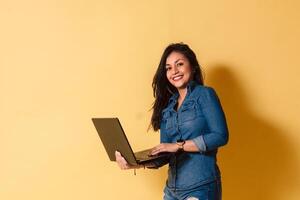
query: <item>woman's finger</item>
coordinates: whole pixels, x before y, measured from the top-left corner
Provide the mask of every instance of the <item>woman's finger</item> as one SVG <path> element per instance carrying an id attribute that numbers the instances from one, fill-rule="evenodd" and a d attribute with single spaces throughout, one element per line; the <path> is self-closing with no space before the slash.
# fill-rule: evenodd
<path id="1" fill-rule="evenodd" d="M 151 155 L 155 155 L 159 153 L 160 152 L 161 144 L 158 145 L 152 148 L 151 152 L 150 153 Z"/>
<path id="2" fill-rule="evenodd" d="M 120 152 L 116 151 L 115 150 L 115 155 L 116 159 L 119 159 L 120 155 L 121 156 Z"/>
<path id="3" fill-rule="evenodd" d="M 119 152 L 116 158 L 116 160 L 119 166 L 122 170 L 129 169 L 132 167 L 130 165 L 125 158 L 124 158 Z"/>
<path id="4" fill-rule="evenodd" d="M 124 157 L 122 156 L 120 152 L 116 151 L 115 150 L 116 161 L 118 165 L 121 169 L 126 169 L 128 168 L 127 165 L 128 164 Z"/>
<path id="5" fill-rule="evenodd" d="M 155 155 L 161 152 L 161 149 L 159 148 L 155 148 L 157 149 L 153 149 L 151 152 L 151 155 Z"/>

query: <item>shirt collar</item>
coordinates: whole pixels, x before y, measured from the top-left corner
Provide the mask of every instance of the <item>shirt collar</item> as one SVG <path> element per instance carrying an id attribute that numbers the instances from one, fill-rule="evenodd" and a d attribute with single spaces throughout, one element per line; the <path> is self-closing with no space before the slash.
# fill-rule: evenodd
<path id="1" fill-rule="evenodd" d="M 197 84 L 194 80 L 191 80 L 187 85 L 187 95 L 189 95 L 193 90 Z M 172 103 L 177 102 L 178 96 L 179 98 L 179 93 L 177 92 L 173 94 L 169 100 L 169 104 Z"/>
<path id="2" fill-rule="evenodd" d="M 197 84 L 194 80 L 193 80 L 189 81 L 189 82 L 187 86 L 187 91 L 188 93 L 186 94 L 190 94 L 193 90 Z"/>

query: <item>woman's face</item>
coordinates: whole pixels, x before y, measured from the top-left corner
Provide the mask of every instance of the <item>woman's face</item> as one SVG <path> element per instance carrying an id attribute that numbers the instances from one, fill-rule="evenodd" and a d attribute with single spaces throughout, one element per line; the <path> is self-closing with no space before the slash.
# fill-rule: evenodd
<path id="1" fill-rule="evenodd" d="M 182 54 L 178 52 L 173 52 L 167 57 L 166 62 L 166 75 L 168 80 L 172 85 L 178 89 L 185 89 L 188 83 L 192 78 L 192 69 L 190 65 L 189 60 Z"/>

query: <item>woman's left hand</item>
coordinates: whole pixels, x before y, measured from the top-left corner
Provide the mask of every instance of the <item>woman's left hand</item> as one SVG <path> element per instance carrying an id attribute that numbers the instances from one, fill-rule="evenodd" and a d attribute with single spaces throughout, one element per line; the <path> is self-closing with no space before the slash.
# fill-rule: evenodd
<path id="1" fill-rule="evenodd" d="M 151 155 L 155 155 L 163 152 L 177 152 L 178 150 L 178 145 L 175 143 L 162 143 L 158 145 L 153 148 L 152 147 Z"/>

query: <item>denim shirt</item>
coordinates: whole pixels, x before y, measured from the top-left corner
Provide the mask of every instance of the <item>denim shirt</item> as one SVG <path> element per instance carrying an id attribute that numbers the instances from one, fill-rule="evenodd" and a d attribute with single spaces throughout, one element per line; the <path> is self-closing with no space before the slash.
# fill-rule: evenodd
<path id="1" fill-rule="evenodd" d="M 165 164 L 169 163 L 167 186 L 170 188 L 180 190 L 191 189 L 199 186 L 203 184 L 208 183 L 220 178 L 220 172 L 216 162 L 216 156 L 218 147 L 225 145 L 228 141 L 228 130 L 224 112 L 218 97 L 215 91 L 212 87 L 200 85 L 193 81 L 190 81 L 187 87 L 187 93 L 183 102 L 178 111 L 175 110 L 179 94 L 175 93 L 169 100 L 167 107 L 162 112 L 162 118 L 160 126 L 160 143 L 174 143 L 178 140 L 192 140 L 198 148 L 200 152 L 181 152 L 173 154 L 166 160 L 154 163 L 159 167 Z"/>

